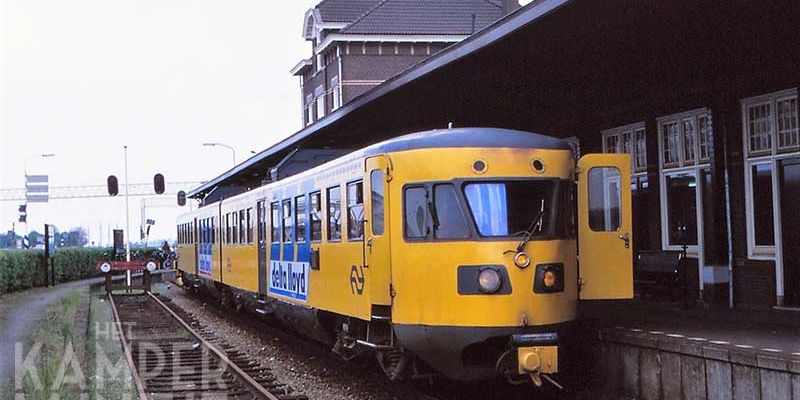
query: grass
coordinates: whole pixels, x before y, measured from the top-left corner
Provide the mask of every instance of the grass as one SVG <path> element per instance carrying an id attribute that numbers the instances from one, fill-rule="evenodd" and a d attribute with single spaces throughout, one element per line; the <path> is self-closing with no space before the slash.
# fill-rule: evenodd
<path id="1" fill-rule="evenodd" d="M 17 371 L 25 374 L 23 381 L 23 391 L 25 400 L 49 399 L 55 396 L 62 399 L 79 399 L 86 389 L 85 368 L 85 353 L 86 339 L 76 322 L 81 302 L 88 296 L 87 292 L 72 291 L 68 293 L 56 303 L 48 307 L 29 336 L 26 345 L 28 352 L 24 355 L 32 359 L 27 372 Z"/>
<path id="2" fill-rule="evenodd" d="M 57 302 L 47 308 L 28 336 L 24 357 L 30 357 L 33 361 L 23 380 L 23 396 L 15 399 L 33 400 L 70 399 L 82 400 L 101 399 L 106 400 L 123 399 L 128 400 L 136 398 L 130 372 L 117 333 L 110 304 L 101 291 L 91 292 L 87 289 L 68 293 Z M 0 399 L 12 399 L 15 393 L 1 393 Z"/>

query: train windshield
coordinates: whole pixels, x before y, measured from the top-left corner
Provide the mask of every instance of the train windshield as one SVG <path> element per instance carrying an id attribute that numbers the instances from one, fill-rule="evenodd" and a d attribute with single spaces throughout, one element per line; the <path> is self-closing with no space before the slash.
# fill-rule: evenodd
<path id="1" fill-rule="evenodd" d="M 464 192 L 476 227 L 481 236 L 488 237 L 498 237 L 523 236 L 530 228 L 532 237 L 552 235 L 554 229 L 549 225 L 558 219 L 552 217 L 559 207 L 555 204 L 557 187 L 556 182 L 551 180 L 522 180 L 520 181 L 511 181 L 468 183 L 464 186 Z"/>

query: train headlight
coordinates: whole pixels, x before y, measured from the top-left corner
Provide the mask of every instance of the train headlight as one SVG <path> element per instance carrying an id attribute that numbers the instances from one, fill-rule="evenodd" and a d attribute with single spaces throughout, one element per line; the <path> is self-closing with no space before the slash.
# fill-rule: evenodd
<path id="1" fill-rule="evenodd" d="M 100 269 L 103 273 L 107 273 L 111 271 L 111 264 L 107 262 L 105 262 L 101 264 Z"/>
<path id="2" fill-rule="evenodd" d="M 546 270 L 543 275 L 543 283 L 544 287 L 548 288 L 552 288 L 556 286 L 558 282 L 558 278 L 556 274 L 553 270 Z"/>
<path id="3" fill-rule="evenodd" d="M 497 292 L 500 288 L 502 284 L 502 280 L 500 275 L 496 269 L 492 268 L 485 268 L 480 271 L 478 277 L 478 281 L 480 290 L 485 293 L 493 293 Z"/>
<path id="4" fill-rule="evenodd" d="M 150 272 L 152 272 L 156 270 L 157 266 L 155 262 L 153 261 L 148 261 L 146 264 L 146 269 Z"/>
<path id="5" fill-rule="evenodd" d="M 516 266 L 523 269 L 529 266 L 531 261 L 531 260 L 529 256 L 526 252 L 522 251 L 523 252 L 518 252 L 514 257 L 514 262 Z"/>

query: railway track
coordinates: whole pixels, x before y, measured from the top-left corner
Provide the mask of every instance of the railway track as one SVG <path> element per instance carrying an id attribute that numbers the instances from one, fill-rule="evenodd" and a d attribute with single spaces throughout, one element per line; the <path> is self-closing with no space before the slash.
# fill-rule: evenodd
<path id="1" fill-rule="evenodd" d="M 279 382 L 269 369 L 261 366 L 247 355 L 235 349 L 199 322 L 190 314 L 176 307 L 170 307 L 156 296 L 148 293 L 140 296 L 109 296 L 120 337 L 140 400 L 153 399 L 254 399 L 281 400 L 307 400 L 306 396 Z"/>

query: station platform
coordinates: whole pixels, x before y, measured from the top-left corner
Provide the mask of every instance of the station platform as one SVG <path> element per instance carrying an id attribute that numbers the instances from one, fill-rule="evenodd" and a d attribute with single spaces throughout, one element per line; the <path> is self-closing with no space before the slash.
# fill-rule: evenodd
<path id="1" fill-rule="evenodd" d="M 687 310 L 680 309 L 676 303 L 656 303 L 644 301 L 581 303 L 580 312 L 583 321 L 597 331 L 599 342 L 598 366 L 606 386 L 606 392 L 625 398 L 660 399 L 765 399 L 800 400 L 800 312 L 787 310 L 731 310 L 697 305 Z"/>

